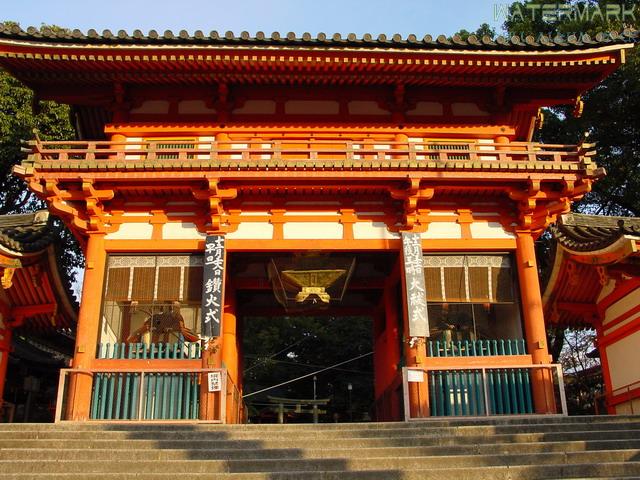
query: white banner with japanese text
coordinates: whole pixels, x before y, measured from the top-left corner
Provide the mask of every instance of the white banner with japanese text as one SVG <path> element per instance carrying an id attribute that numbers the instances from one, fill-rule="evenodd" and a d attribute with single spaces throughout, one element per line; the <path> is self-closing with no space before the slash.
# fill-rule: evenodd
<path id="1" fill-rule="evenodd" d="M 202 302 L 202 331 L 201 336 L 204 338 L 220 337 L 220 330 L 223 307 L 224 279 L 225 271 L 225 237 L 222 235 L 207 235 L 205 243 Z"/>
<path id="2" fill-rule="evenodd" d="M 403 264 L 405 279 L 407 310 L 409 329 L 408 336 L 413 337 L 429 337 L 429 332 L 426 293 L 421 237 L 419 233 L 402 232 Z"/>

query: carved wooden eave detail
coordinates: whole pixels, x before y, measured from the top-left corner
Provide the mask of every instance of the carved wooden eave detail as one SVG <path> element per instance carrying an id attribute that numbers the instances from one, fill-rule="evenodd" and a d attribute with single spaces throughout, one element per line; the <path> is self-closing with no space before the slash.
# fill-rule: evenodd
<path id="1" fill-rule="evenodd" d="M 82 181 L 79 189 L 70 190 L 65 188 L 61 188 L 58 180 L 50 179 L 43 181 L 34 177 L 28 178 L 29 187 L 41 198 L 46 202 L 50 210 L 64 221 L 72 231 L 76 232 L 81 242 L 84 235 L 93 232 L 104 232 L 106 224 L 103 202 L 110 200 L 114 197 L 114 190 L 99 190 L 94 187 L 93 181 Z"/>
<path id="2" fill-rule="evenodd" d="M 571 202 L 580 198 L 591 189 L 591 180 L 575 181 L 571 179 L 563 179 L 563 186 L 561 191 L 544 191 L 539 180 L 529 179 L 527 188 L 520 190 L 513 190 L 508 193 L 509 198 L 517 202 L 518 216 L 518 228 L 530 230 L 537 235 L 541 234 L 547 227 L 556 221 L 557 216 L 570 211 Z"/>
<path id="3" fill-rule="evenodd" d="M 392 199 L 402 201 L 403 205 L 401 224 L 401 230 L 410 230 L 414 228 L 418 222 L 418 203 L 422 200 L 428 200 L 432 199 L 435 193 L 435 188 L 421 188 L 421 179 L 417 178 L 408 178 L 408 184 L 405 188 L 389 189 L 389 193 Z"/>
<path id="4" fill-rule="evenodd" d="M 197 200 L 206 202 L 206 215 L 208 222 L 199 222 L 197 226 L 199 231 L 209 233 L 220 233 L 224 231 L 224 220 L 223 218 L 225 214 L 224 201 L 235 199 L 238 193 L 237 189 L 233 188 L 221 188 L 218 179 L 209 179 L 205 189 L 197 190 L 193 190 L 193 197 Z"/>

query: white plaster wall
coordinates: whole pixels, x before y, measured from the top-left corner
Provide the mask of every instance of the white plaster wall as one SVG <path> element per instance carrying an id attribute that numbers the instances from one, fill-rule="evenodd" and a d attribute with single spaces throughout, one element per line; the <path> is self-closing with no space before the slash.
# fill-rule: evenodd
<path id="1" fill-rule="evenodd" d="M 606 351 L 610 372 L 612 387 L 613 390 L 635 382 L 640 381 L 640 331 L 637 331 L 632 334 L 606 347 Z"/>
<path id="2" fill-rule="evenodd" d="M 136 114 L 167 114 L 169 111 L 169 107 L 170 103 L 166 100 L 148 100 L 143 102 L 140 106 L 131 110 L 131 113 Z"/>
<path id="3" fill-rule="evenodd" d="M 217 111 L 215 109 L 207 107 L 207 106 L 204 100 L 183 100 L 178 103 L 178 114 L 207 114 L 214 113 Z"/>
<path id="4" fill-rule="evenodd" d="M 395 232 L 390 232 L 387 228 L 386 224 L 382 222 L 357 222 L 353 224 L 353 233 L 355 239 L 396 239 L 400 238 L 399 234 Z"/>
<path id="5" fill-rule="evenodd" d="M 105 239 L 112 240 L 144 240 L 151 239 L 153 230 L 153 225 L 146 223 L 122 223 L 117 232 L 109 233 L 105 236 Z"/>
<path id="6" fill-rule="evenodd" d="M 272 100 L 247 100 L 242 107 L 233 110 L 233 114 L 274 114 L 276 111 L 276 102 Z"/>
<path id="7" fill-rule="evenodd" d="M 323 100 L 290 100 L 285 103 L 285 114 L 309 114 L 322 115 L 339 114 L 339 104 L 337 101 Z"/>
<path id="8" fill-rule="evenodd" d="M 640 318 L 640 312 L 630 316 L 624 320 L 614 325 L 607 329 L 606 327 L 604 330 L 604 335 L 608 335 L 623 327 L 639 318 Z"/>
<path id="9" fill-rule="evenodd" d="M 470 224 L 470 227 L 472 238 L 485 239 L 512 239 L 516 236 L 511 232 L 506 231 L 500 223 L 496 222 L 483 222 L 481 221 Z"/>
<path id="10" fill-rule="evenodd" d="M 319 222 L 288 222 L 283 225 L 284 237 L 286 239 L 343 239 L 343 227 L 341 223 Z"/>
<path id="11" fill-rule="evenodd" d="M 619 415 L 628 415 L 632 414 L 637 415 L 640 411 L 640 399 L 634 399 L 634 400 L 620 404 L 615 406 L 616 414 Z"/>
<path id="12" fill-rule="evenodd" d="M 168 222 L 162 226 L 162 239 L 198 239 L 205 238 L 206 235 L 198 231 L 194 223 L 188 222 Z"/>
<path id="13" fill-rule="evenodd" d="M 416 104 L 414 109 L 407 111 L 407 115 L 430 115 L 439 116 L 443 115 L 443 105 L 438 102 L 433 102 L 421 101 Z"/>
<path id="14" fill-rule="evenodd" d="M 454 102 L 451 106 L 453 115 L 462 116 L 485 116 L 489 115 L 489 113 L 480 109 L 477 104 L 469 102 Z"/>
<path id="15" fill-rule="evenodd" d="M 272 239 L 274 229 L 272 224 L 265 222 L 247 222 L 243 223 L 240 223 L 236 231 L 229 233 L 225 236 L 229 239 L 248 239 L 257 240 Z"/>
<path id="16" fill-rule="evenodd" d="M 381 108 L 376 101 L 350 101 L 348 104 L 348 110 L 350 114 L 359 115 L 385 115 L 390 113 L 389 111 Z"/>
<path id="17" fill-rule="evenodd" d="M 597 299 L 597 303 L 600 303 L 602 301 L 615 290 L 616 282 L 615 280 L 611 279 L 609 279 L 606 284 L 602 289 Z"/>
<path id="18" fill-rule="evenodd" d="M 317 216 L 338 215 L 339 213 L 337 210 L 333 211 L 300 211 L 293 210 L 284 212 L 284 216 Z"/>
<path id="19" fill-rule="evenodd" d="M 640 304 L 640 290 L 636 289 L 631 292 L 607 308 L 605 312 L 605 317 L 603 321 L 603 325 L 606 325 L 619 317 L 639 304 Z"/>
<path id="20" fill-rule="evenodd" d="M 434 222 L 430 223 L 426 232 L 422 233 L 422 239 L 458 239 L 462 238 L 461 224 L 453 222 Z"/>

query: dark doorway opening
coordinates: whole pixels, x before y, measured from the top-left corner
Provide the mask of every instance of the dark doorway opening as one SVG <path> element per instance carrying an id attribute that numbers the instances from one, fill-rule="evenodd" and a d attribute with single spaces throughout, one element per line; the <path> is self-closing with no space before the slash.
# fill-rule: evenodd
<path id="1" fill-rule="evenodd" d="M 314 417 L 312 404 L 304 400 L 319 400 L 317 420 L 322 423 L 375 420 L 374 403 L 374 333 L 384 319 L 384 293 L 385 283 L 397 260 L 396 253 L 340 252 L 318 254 L 322 260 L 302 263 L 315 272 L 325 268 L 335 270 L 352 266 L 347 279 L 329 286 L 314 298 L 315 286 L 310 286 L 302 296 L 304 303 L 296 304 L 296 288 L 304 293 L 304 286 L 300 284 L 294 287 L 284 284 L 289 301 L 283 301 L 282 284 L 274 285 L 274 274 L 268 269 L 283 265 L 282 270 L 289 276 L 300 254 L 278 253 L 274 255 L 251 253 L 233 253 L 229 263 L 236 296 L 237 315 L 240 322 L 242 383 L 250 421 L 256 423 L 311 423 Z M 331 297 L 329 302 L 320 297 L 326 292 Z"/>

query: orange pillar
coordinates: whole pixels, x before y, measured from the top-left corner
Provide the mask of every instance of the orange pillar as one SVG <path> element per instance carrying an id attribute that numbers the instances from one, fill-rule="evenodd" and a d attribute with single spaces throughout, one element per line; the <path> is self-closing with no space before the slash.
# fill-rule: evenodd
<path id="1" fill-rule="evenodd" d="M 240 388 L 239 355 L 237 333 L 237 321 L 235 305 L 235 291 L 231 288 L 227 288 L 225 294 L 225 301 L 222 324 L 222 362 L 227 370 L 229 378 L 235 388 L 229 388 L 227 394 L 227 423 L 238 423 L 238 407 L 241 402 L 240 393 Z"/>
<path id="2" fill-rule="evenodd" d="M 89 233 L 85 255 L 86 259 L 81 304 L 78 319 L 75 350 L 73 361 L 73 369 L 91 369 L 95 358 L 100 326 L 102 293 L 106 263 L 106 254 L 104 246 L 104 233 L 100 232 Z M 89 420 L 92 388 L 92 376 L 88 373 L 72 374 L 69 380 L 68 399 L 68 405 L 70 405 L 70 419 L 77 421 Z"/>
<path id="3" fill-rule="evenodd" d="M 517 231 L 516 236 L 516 258 L 527 345 L 534 364 L 550 364 L 547 342 L 538 272 L 535 253 L 534 240 L 530 231 Z M 550 370 L 536 369 L 531 373 L 535 413 L 556 413 L 552 376 Z"/>
<path id="4" fill-rule="evenodd" d="M 374 317 L 376 321 L 381 322 L 379 336 L 375 341 L 375 388 L 376 402 L 384 395 L 382 402 L 378 403 L 379 421 L 392 421 L 402 419 L 394 392 L 389 389 L 399 386 L 401 381 L 401 375 L 399 367 L 401 363 L 400 341 L 398 337 L 400 328 L 398 310 L 398 304 L 401 300 L 397 296 L 396 291 L 398 283 L 389 283 L 385 288 L 383 296 L 383 310 L 380 318 Z"/>
<path id="5" fill-rule="evenodd" d="M 203 376 L 201 381 L 199 419 L 202 420 L 212 420 L 219 419 L 221 415 L 220 409 L 220 402 L 215 402 L 216 394 L 208 392 L 207 385 L 207 379 Z M 221 368 L 221 337 L 214 337 L 202 345 L 202 369 L 217 369 Z M 224 395 L 226 392 L 220 392 L 220 395 Z"/>

